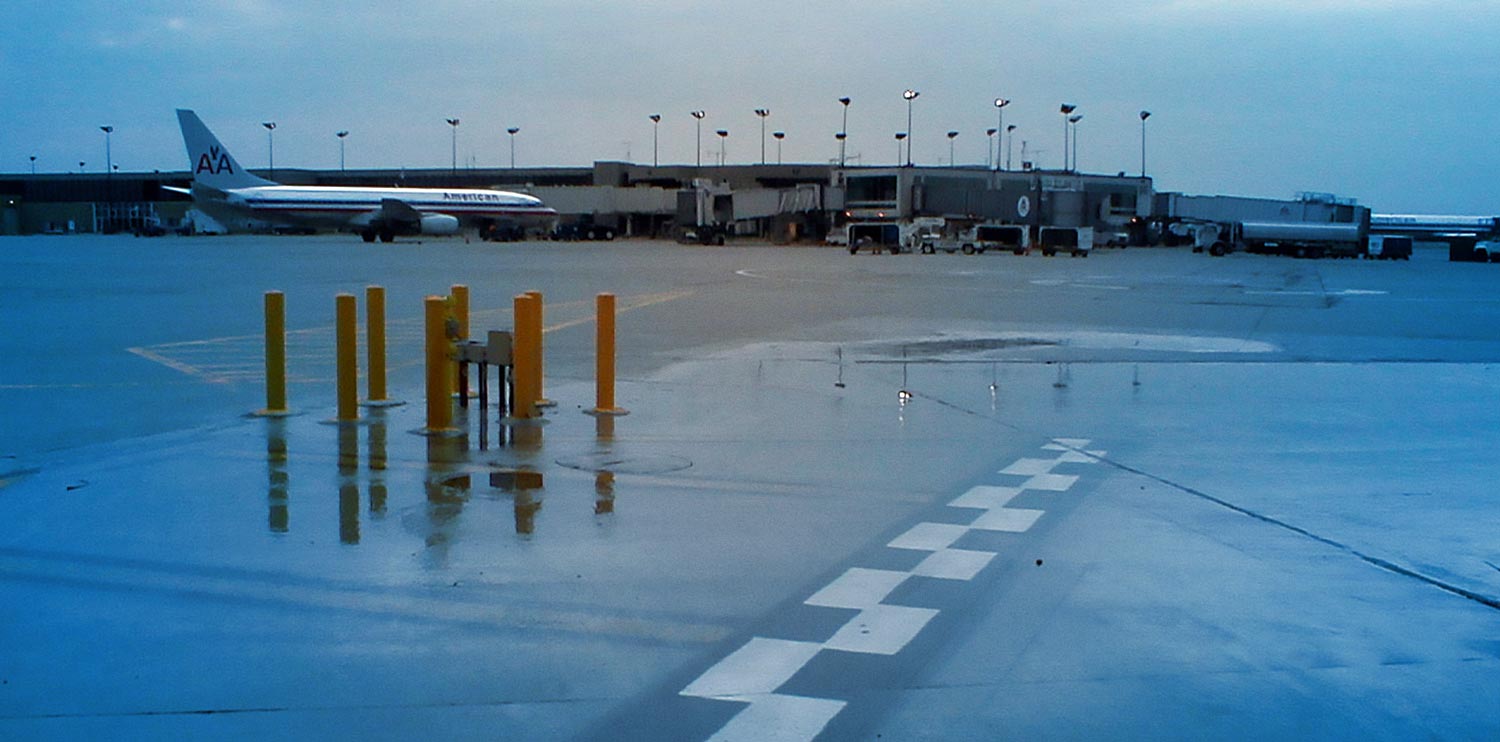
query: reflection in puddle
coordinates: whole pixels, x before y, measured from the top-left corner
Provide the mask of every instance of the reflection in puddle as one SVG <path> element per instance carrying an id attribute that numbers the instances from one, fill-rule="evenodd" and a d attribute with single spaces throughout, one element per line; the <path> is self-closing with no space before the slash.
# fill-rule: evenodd
<path id="1" fill-rule="evenodd" d="M 350 422 L 337 422 L 339 490 L 339 538 L 341 543 L 353 545 L 359 543 L 360 537 L 359 514 L 358 470 L 359 466 L 358 426 Z"/>
<path id="2" fill-rule="evenodd" d="M 610 514 L 614 512 L 615 496 L 614 488 L 615 480 L 615 473 L 607 471 L 600 471 L 595 473 L 595 488 L 596 498 L 594 511 L 596 515 Z"/>
<path id="3" fill-rule="evenodd" d="M 359 520 L 360 508 L 358 487 L 356 481 L 350 479 L 339 486 L 339 536 L 341 544 L 356 545 L 360 542 L 360 524 Z"/>
<path id="4" fill-rule="evenodd" d="M 269 416 L 265 420 L 267 427 L 268 522 L 269 530 L 274 533 L 287 533 L 289 524 L 289 475 L 287 467 L 287 444 L 285 419 Z"/>
<path id="5" fill-rule="evenodd" d="M 376 518 L 383 517 L 386 511 L 387 491 L 385 472 L 387 468 L 387 426 L 383 410 L 377 410 L 371 412 L 369 425 L 367 429 L 368 468 L 370 472 L 369 493 L 369 510 Z"/>
<path id="6" fill-rule="evenodd" d="M 534 496 L 532 490 L 524 489 L 517 492 L 514 499 L 515 530 L 518 535 L 529 536 L 533 535 L 535 530 L 535 515 L 541 508 L 542 504 L 540 500 Z"/>

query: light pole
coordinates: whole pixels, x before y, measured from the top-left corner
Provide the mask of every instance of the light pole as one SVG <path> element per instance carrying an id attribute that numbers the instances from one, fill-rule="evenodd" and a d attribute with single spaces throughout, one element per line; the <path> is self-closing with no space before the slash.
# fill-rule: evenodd
<path id="1" fill-rule="evenodd" d="M 1013 124 L 1006 127 L 1006 133 L 1010 135 L 1006 140 L 1006 148 L 1005 169 L 1009 171 L 1012 167 L 1011 157 L 1013 146 L 1014 135 L 1013 133 L 1018 127 Z"/>
<path id="2" fill-rule="evenodd" d="M 452 174 L 456 176 L 456 133 L 457 127 L 460 123 L 460 118 L 446 118 L 445 121 L 450 126 L 451 132 L 451 142 L 452 154 L 451 164 Z"/>
<path id="3" fill-rule="evenodd" d="M 1063 148 L 1064 160 L 1063 171 L 1069 170 L 1068 156 L 1069 130 L 1068 116 L 1078 107 L 1072 104 L 1065 103 L 1060 106 L 1060 112 L 1063 118 L 1065 140 Z"/>
<path id="4" fill-rule="evenodd" d="M 908 104 L 908 124 L 905 135 L 909 137 L 912 130 L 912 101 L 921 94 L 917 91 L 908 89 L 903 92 L 903 98 L 905 98 Z M 911 143 L 907 142 L 907 158 L 906 165 L 912 166 L 912 158 Z"/>
<path id="5" fill-rule="evenodd" d="M 1012 101 L 1002 98 L 995 98 L 994 105 L 997 109 L 997 124 L 996 131 L 1004 131 L 1003 116 L 1003 109 Z M 995 154 L 995 168 L 999 170 L 1000 164 L 999 142 L 997 142 Z"/>
<path id="6" fill-rule="evenodd" d="M 701 169 L 701 124 L 706 115 L 705 110 L 695 110 L 690 113 L 696 121 L 696 140 L 695 149 L 697 156 L 697 167 Z"/>
<path id="7" fill-rule="evenodd" d="M 1144 110 L 1140 110 L 1139 115 L 1141 123 L 1141 177 L 1146 178 L 1146 120 L 1151 116 L 1151 112 Z"/>
<path id="8" fill-rule="evenodd" d="M 1075 173 L 1078 169 L 1077 156 L 1077 124 L 1083 118 L 1082 114 L 1075 114 L 1067 118 L 1068 123 L 1072 125 L 1073 130 L 1072 135 L 1072 168 Z"/>
<path id="9" fill-rule="evenodd" d="M 954 142 L 959 133 L 957 130 L 947 131 L 947 136 L 950 141 L 950 167 L 955 167 L 956 165 Z"/>
<path id="10" fill-rule="evenodd" d="M 269 122 L 262 122 L 262 126 L 266 128 L 268 132 L 268 163 L 269 179 L 274 180 L 274 143 L 273 134 L 274 130 L 277 126 L 275 122 L 267 121 Z"/>
<path id="11" fill-rule="evenodd" d="M 770 114 L 769 109 L 761 108 L 755 110 L 755 114 L 760 118 L 761 124 L 761 164 L 765 166 L 766 162 L 765 136 L 766 119 Z"/>
<path id="12" fill-rule="evenodd" d="M 906 132 L 897 132 L 894 136 L 897 143 L 897 152 L 896 165 L 899 167 L 902 163 L 902 143 L 908 136 Z"/>
<path id="13" fill-rule="evenodd" d="M 520 131 L 520 127 L 509 127 L 506 131 L 509 136 L 510 152 L 510 169 L 515 170 L 515 135 Z"/>
<path id="14" fill-rule="evenodd" d="M 105 168 L 107 174 L 111 172 L 112 157 L 111 150 L 111 137 L 114 127 L 112 126 L 99 126 L 100 130 L 105 133 L 106 141 L 106 163 Z"/>
<path id="15" fill-rule="evenodd" d="M 729 134 L 728 130 L 724 129 L 720 129 L 715 132 L 721 138 L 721 150 L 718 164 L 722 167 L 727 164 L 727 138 Z"/>
<path id="16" fill-rule="evenodd" d="M 987 142 L 987 151 L 986 164 L 987 168 L 1000 169 L 1000 151 L 1001 145 L 993 139 L 999 130 L 995 128 L 990 128 L 986 130 Z M 995 156 L 992 164 L 991 158 L 991 153 Z"/>
<path id="17" fill-rule="evenodd" d="M 846 151 L 847 125 L 847 121 L 848 109 L 852 99 L 848 97 L 842 97 L 837 100 L 843 107 L 843 124 L 840 131 L 836 137 L 840 143 L 840 151 L 839 164 L 842 169 L 845 165 L 846 161 L 845 155 Z"/>
<path id="18" fill-rule="evenodd" d="M 345 139 L 349 134 L 350 132 L 346 130 L 342 130 L 335 133 L 339 141 L 340 157 L 340 170 L 342 173 L 345 169 Z"/>
<path id="19" fill-rule="evenodd" d="M 653 167 L 659 167 L 658 156 L 658 143 L 659 123 L 661 119 L 661 114 L 653 114 L 648 117 L 653 122 Z"/>
<path id="20" fill-rule="evenodd" d="M 784 131 L 773 131 L 772 136 L 777 140 L 778 154 L 778 165 L 782 165 L 782 143 L 786 135 Z"/>

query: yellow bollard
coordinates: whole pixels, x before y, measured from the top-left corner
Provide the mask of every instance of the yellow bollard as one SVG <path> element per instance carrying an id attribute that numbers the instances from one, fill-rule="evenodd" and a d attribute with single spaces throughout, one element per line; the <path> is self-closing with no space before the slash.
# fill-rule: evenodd
<path id="1" fill-rule="evenodd" d="M 371 285 L 366 287 L 367 339 L 367 364 L 368 368 L 367 385 L 368 389 L 367 406 L 383 406 L 392 404 L 387 398 L 387 365 L 385 310 L 385 291 L 383 287 Z"/>
<path id="2" fill-rule="evenodd" d="M 470 337 L 470 293 L 467 285 L 455 284 L 450 287 L 450 297 L 455 334 L 450 339 L 457 343 L 465 342 Z M 453 364 L 454 386 L 455 393 L 466 388 L 468 383 L 467 376 L 467 364 L 460 363 L 455 359 Z"/>
<path id="3" fill-rule="evenodd" d="M 266 409 L 255 413 L 264 416 L 283 416 L 289 414 L 287 406 L 285 300 L 284 293 L 277 291 L 269 291 L 264 293 L 265 343 Z"/>
<path id="4" fill-rule="evenodd" d="M 534 336 L 535 356 L 537 360 L 535 385 L 537 405 L 541 407 L 551 407 L 556 406 L 555 402 L 546 398 L 544 386 L 545 368 L 544 330 L 545 324 L 544 318 L 545 312 L 544 298 L 540 291 L 532 290 L 526 292 L 526 295 L 533 297 L 536 303 L 535 321 L 536 331 Z"/>
<path id="5" fill-rule="evenodd" d="M 340 423 L 358 420 L 357 401 L 357 323 L 356 296 L 346 293 L 336 294 L 336 341 L 337 419 Z"/>
<path id="6" fill-rule="evenodd" d="M 452 421 L 453 416 L 451 396 L 452 362 L 446 324 L 448 309 L 448 299 L 440 296 L 429 296 L 424 299 L 425 319 L 425 344 L 427 409 L 427 432 L 438 433 L 453 430 Z"/>
<path id="7" fill-rule="evenodd" d="M 610 293 L 599 293 L 596 298 L 596 408 L 590 412 L 601 415 L 623 415 L 628 411 L 615 407 L 615 375 L 616 345 L 615 332 L 616 296 Z"/>
<path id="8" fill-rule="evenodd" d="M 514 401 L 513 417 L 523 419 L 537 418 L 537 369 L 539 360 L 536 355 L 536 343 L 532 335 L 539 330 L 539 323 L 535 322 L 537 300 L 532 296 L 523 294 L 513 298 L 514 320 L 513 367 Z"/>

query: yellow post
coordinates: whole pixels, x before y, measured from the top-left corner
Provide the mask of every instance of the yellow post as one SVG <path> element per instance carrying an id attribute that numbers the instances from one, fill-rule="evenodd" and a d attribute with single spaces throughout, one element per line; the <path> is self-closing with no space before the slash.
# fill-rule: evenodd
<path id="1" fill-rule="evenodd" d="M 513 298 L 514 318 L 513 367 L 514 387 L 514 408 L 511 414 L 517 418 L 526 419 L 538 417 L 536 404 L 537 394 L 536 387 L 538 359 L 536 355 L 536 343 L 531 335 L 539 330 L 539 323 L 535 323 L 536 299 L 530 295 L 522 294 Z"/>
<path id="2" fill-rule="evenodd" d="M 469 338 L 470 332 L 470 297 L 468 285 L 453 284 L 450 288 L 450 296 L 452 304 L 452 310 L 456 335 L 450 339 L 456 342 L 464 342 Z M 467 364 L 460 363 L 455 359 L 453 363 L 454 391 L 463 390 L 467 385 Z"/>
<path id="3" fill-rule="evenodd" d="M 596 407 L 592 412 L 603 415 L 612 415 L 625 414 L 625 410 L 617 408 L 615 404 L 615 377 L 616 343 L 615 332 L 616 296 L 610 293 L 599 293 L 596 298 Z"/>
<path id="4" fill-rule="evenodd" d="M 266 408 L 257 414 L 272 416 L 287 414 L 285 303 L 284 293 L 277 291 L 269 291 L 264 293 L 265 341 Z"/>
<path id="5" fill-rule="evenodd" d="M 368 402 L 379 404 L 387 401 L 385 302 L 385 292 L 383 287 L 371 285 L 366 287 L 367 337 L 367 371 Z"/>
<path id="6" fill-rule="evenodd" d="M 337 420 L 341 422 L 358 420 L 357 401 L 357 344 L 356 340 L 357 324 L 356 296 L 346 293 L 338 293 L 336 297 L 336 365 L 337 391 Z"/>
<path id="7" fill-rule="evenodd" d="M 427 431 L 438 432 L 452 429 L 451 372 L 452 361 L 446 327 L 448 300 L 440 296 L 429 296 L 424 299 L 425 319 L 425 344 L 427 409 Z"/>
<path id="8" fill-rule="evenodd" d="M 526 295 L 533 297 L 536 303 L 535 319 L 536 331 L 534 336 L 535 356 L 537 360 L 535 385 L 537 405 L 541 407 L 555 406 L 556 403 L 546 398 L 544 387 L 545 365 L 544 334 L 544 316 L 545 312 L 543 295 L 539 290 L 526 291 Z"/>

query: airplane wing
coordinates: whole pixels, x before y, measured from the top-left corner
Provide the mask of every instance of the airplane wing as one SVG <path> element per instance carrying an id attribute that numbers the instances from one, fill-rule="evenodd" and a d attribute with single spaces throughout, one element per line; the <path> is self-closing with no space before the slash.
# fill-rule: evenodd
<path id="1" fill-rule="evenodd" d="M 374 219 L 389 225 L 420 225 L 423 215 L 413 207 L 401 200 L 390 198 L 381 199 L 381 205 Z"/>

